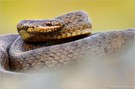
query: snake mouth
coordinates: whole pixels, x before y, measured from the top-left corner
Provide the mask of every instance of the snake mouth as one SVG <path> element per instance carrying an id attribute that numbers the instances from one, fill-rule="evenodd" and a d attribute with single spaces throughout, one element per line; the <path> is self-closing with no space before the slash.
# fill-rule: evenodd
<path id="1" fill-rule="evenodd" d="M 52 32 L 56 31 L 62 27 L 60 26 L 48 26 L 42 27 L 44 26 L 40 26 L 36 28 L 32 28 L 34 27 L 30 28 L 32 27 L 28 28 L 27 31 L 27 32 L 32 33 L 43 33 Z"/>
<path id="2" fill-rule="evenodd" d="M 29 33 L 45 33 L 52 32 L 56 31 L 60 29 L 64 26 L 64 23 L 62 21 L 53 19 L 54 20 L 24 20 L 19 23 L 18 22 L 17 29 L 19 33 L 21 30 L 24 30 Z"/>

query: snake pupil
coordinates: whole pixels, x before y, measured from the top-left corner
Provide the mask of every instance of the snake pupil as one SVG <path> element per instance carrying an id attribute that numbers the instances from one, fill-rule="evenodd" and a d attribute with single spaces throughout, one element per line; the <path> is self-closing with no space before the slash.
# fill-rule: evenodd
<path id="1" fill-rule="evenodd" d="M 47 26 L 52 26 L 52 23 L 51 22 L 47 22 L 46 25 Z"/>

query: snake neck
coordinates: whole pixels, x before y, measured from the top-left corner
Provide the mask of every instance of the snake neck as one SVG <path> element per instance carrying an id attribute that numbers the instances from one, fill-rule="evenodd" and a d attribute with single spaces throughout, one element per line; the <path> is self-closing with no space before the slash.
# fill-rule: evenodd
<path id="1" fill-rule="evenodd" d="M 55 45 L 62 44 L 75 41 L 81 39 L 82 39 L 91 35 L 95 35 L 93 34 L 84 34 L 86 35 L 82 35 L 74 37 L 66 38 L 62 39 L 52 40 L 45 42 L 36 42 L 38 43 L 32 42 L 25 42 L 23 41 L 19 44 L 21 45 L 23 45 L 19 47 L 20 52 L 21 51 L 25 51 L 23 52 L 27 51 L 32 50 L 43 47 L 51 46 Z"/>

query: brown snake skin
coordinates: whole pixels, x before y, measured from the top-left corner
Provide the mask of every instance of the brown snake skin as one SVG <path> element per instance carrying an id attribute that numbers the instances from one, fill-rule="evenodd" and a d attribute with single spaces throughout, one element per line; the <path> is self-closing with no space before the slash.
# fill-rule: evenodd
<path id="1" fill-rule="evenodd" d="M 36 37 L 27 33 L 27 31 L 22 31 L 27 34 L 27 35 L 24 36 L 20 35 L 25 38 L 22 39 L 20 36 L 16 35 L 1 35 L 0 38 L 0 64 L 1 62 L 0 71 L 2 72 L 8 70 L 25 72 L 29 70 L 39 70 L 44 67 L 51 69 L 55 69 L 68 65 L 72 64 L 77 61 L 81 59 L 82 61 L 82 57 L 88 53 L 88 54 L 101 55 L 111 54 L 116 52 L 120 49 L 122 48 L 131 41 L 135 39 L 134 38 L 135 29 L 131 29 L 133 30 L 118 31 L 104 32 L 94 34 L 87 36 L 83 36 L 73 40 L 74 41 L 69 40 L 71 39 L 65 40 L 69 42 L 67 42 L 54 44 L 54 43 L 50 45 L 50 42 L 48 45 L 46 42 L 46 37 L 51 38 L 48 36 L 44 37 L 40 36 L 42 38 L 39 38 L 45 41 L 45 43 L 39 42 L 37 43 L 33 40 L 30 41 L 34 42 L 35 43 L 28 43 L 24 42 L 24 40 L 28 41 L 34 37 Z M 85 26 L 83 27 L 81 27 L 81 29 L 85 27 L 90 30 L 92 24 L 88 23 L 89 25 L 88 27 L 86 26 L 83 24 L 80 26 Z M 88 15 L 84 14 L 86 12 L 80 11 L 79 10 L 79 14 L 81 12 L 83 17 Z M 43 28 L 43 30 L 47 31 L 46 28 Z M 58 28 L 61 28 L 62 24 L 61 26 L 60 24 Z M 53 42 L 55 40 L 51 39 L 49 39 Z M 76 13 L 77 12 L 73 12 L 69 14 Z M 60 37 L 65 37 L 65 35 L 64 35 Z M 36 39 L 34 40 L 39 40 L 40 39 Z M 80 25 L 81 23 L 78 25 L 79 27 Z M 55 28 L 55 32 L 57 33 Z M 84 23 L 86 20 L 85 18 Z M 74 30 L 74 27 L 70 27 L 73 28 Z M 50 28 L 51 30 L 53 29 L 51 28 Z M 22 29 L 21 30 L 19 29 L 20 32 Z M 23 29 L 24 30 L 26 30 L 27 29 Z M 51 34 L 50 31 L 49 34 Z M 56 38 L 58 38 L 57 37 L 53 37 Z M 20 28 L 20 23 L 19 26 Z"/>

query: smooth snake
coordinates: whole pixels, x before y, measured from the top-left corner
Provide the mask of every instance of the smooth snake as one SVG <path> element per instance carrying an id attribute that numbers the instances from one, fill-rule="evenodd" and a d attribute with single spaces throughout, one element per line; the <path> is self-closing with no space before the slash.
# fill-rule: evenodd
<path id="1" fill-rule="evenodd" d="M 53 19 L 37 20 L 24 20 L 20 21 L 17 25 L 17 29 L 20 36 L 16 34 L 1 35 L 0 38 L 0 60 L 1 66 L 0 71 L 3 72 L 9 71 L 24 72 L 31 70 L 40 70 L 40 68 L 46 67 L 50 69 L 55 69 L 68 65 L 72 64 L 80 59 L 87 53 L 98 55 L 110 54 L 114 53 L 119 49 L 120 49 L 131 40 L 134 40 L 134 29 L 130 30 L 121 31 L 101 32 L 93 34 L 91 34 L 91 29 L 92 25 L 90 19 L 88 15 L 85 11 L 74 11 L 76 12 L 71 12 L 57 17 Z"/>

